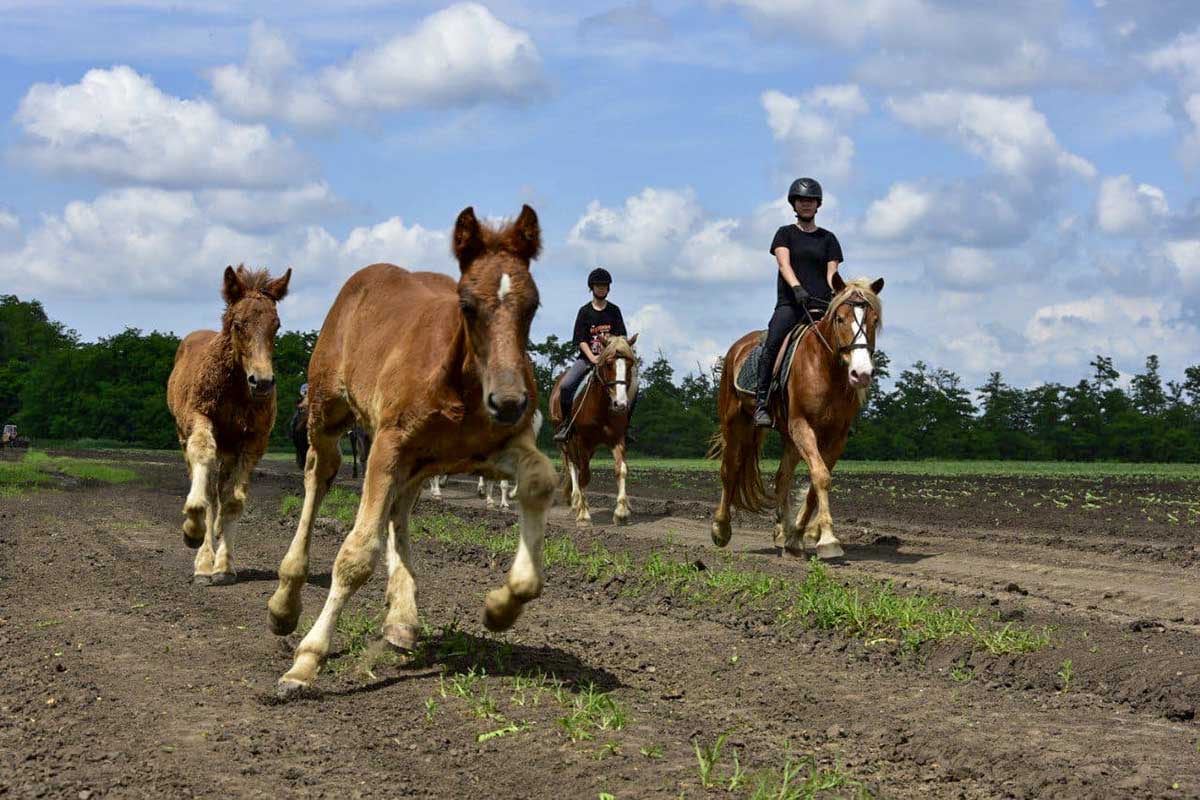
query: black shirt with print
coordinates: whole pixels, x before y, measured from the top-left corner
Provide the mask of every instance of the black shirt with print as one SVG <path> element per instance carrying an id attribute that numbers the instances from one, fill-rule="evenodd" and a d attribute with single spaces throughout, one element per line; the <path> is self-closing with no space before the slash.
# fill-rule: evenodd
<path id="1" fill-rule="evenodd" d="M 797 279 L 813 298 L 826 301 L 831 300 L 832 292 L 828 282 L 827 267 L 829 261 L 843 262 L 843 255 L 839 242 L 832 232 L 819 227 L 811 233 L 803 231 L 795 223 L 779 227 L 769 250 L 773 254 L 780 246 L 788 248 L 790 256 L 790 264 Z M 777 306 L 795 304 L 794 292 L 779 272 L 777 282 Z"/>
<path id="2" fill-rule="evenodd" d="M 602 348 L 601 338 L 606 335 L 627 336 L 621 311 L 615 304 L 608 302 L 603 310 L 596 310 L 590 301 L 578 311 L 572 341 L 577 345 L 588 342 L 594 354 L 598 354 Z"/>

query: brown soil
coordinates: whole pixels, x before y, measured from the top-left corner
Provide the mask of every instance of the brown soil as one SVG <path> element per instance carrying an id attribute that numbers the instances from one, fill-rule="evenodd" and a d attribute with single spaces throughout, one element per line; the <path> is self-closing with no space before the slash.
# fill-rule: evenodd
<path id="1" fill-rule="evenodd" d="M 723 788 L 702 788 L 694 747 L 729 733 L 715 777 L 729 779 L 733 748 L 748 771 L 781 769 L 789 752 L 858 781 L 877 797 L 1200 797 L 1200 530 L 1178 501 L 1195 502 L 1196 483 L 973 478 L 937 479 L 835 474 L 835 517 L 849 557 L 837 577 L 892 579 L 898 588 L 929 590 L 964 608 L 983 608 L 1022 625 L 1052 627 L 1052 646 L 1024 656 L 991 656 L 955 642 L 907 654 L 888 642 L 867 644 L 844 635 L 775 626 L 769 610 L 691 605 L 665 593 L 622 591 L 621 580 L 589 582 L 579 570 L 550 569 L 546 593 L 504 637 L 486 636 L 479 621 L 483 592 L 499 583 L 504 565 L 482 550 L 419 539 L 416 549 L 423 618 L 434 631 L 423 654 L 406 663 L 339 652 L 319 678 L 319 691 L 284 704 L 274 700 L 273 683 L 288 666 L 296 637 L 277 639 L 267 632 L 265 605 L 295 520 L 279 516 L 282 496 L 301 492 L 300 477 L 289 462 L 268 462 L 256 475 L 234 550 L 241 580 L 229 588 L 191 586 L 191 558 L 179 531 L 186 478 L 180 457 L 168 454 L 127 454 L 123 459 L 143 477 L 136 485 L 112 486 L 78 481 L 0 501 L 0 797 L 327 796 L 618 798 L 730 796 Z M 601 473 L 590 491 L 595 527 L 577 532 L 567 508 L 553 509 L 551 533 L 644 559 L 656 551 L 674 560 L 725 563 L 707 537 L 716 478 L 706 474 L 637 471 L 630 484 L 634 525 L 611 526 L 611 478 Z M 535 669 L 558 675 L 571 695 L 590 683 L 611 694 L 628 713 L 625 727 L 573 743 L 558 722 L 565 710 L 547 693 L 522 705 L 514 699 L 513 676 Z M 730 547 L 743 568 L 800 578 L 808 566 L 773 555 L 766 518 L 745 517 Z M 337 524 L 318 527 L 304 616 L 316 614 L 328 586 L 328 569 L 341 539 Z M 516 521 L 513 512 L 484 511 L 466 479 L 449 484 L 447 507 L 498 531 Z M 502 719 L 477 716 L 470 702 L 445 689 L 454 674 L 478 669 Z M 354 607 L 372 615 L 380 609 L 384 585 L 378 574 L 357 596 Z M 477 736 L 512 723 L 522 729 L 478 743 Z M 1074 665 L 1068 692 L 1059 674 L 1066 658 Z"/>

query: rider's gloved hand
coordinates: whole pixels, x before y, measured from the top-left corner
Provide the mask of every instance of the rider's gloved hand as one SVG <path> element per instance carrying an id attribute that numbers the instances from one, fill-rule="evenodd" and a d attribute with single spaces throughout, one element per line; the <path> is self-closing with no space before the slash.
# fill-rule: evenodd
<path id="1" fill-rule="evenodd" d="M 803 306 L 809 298 L 811 294 L 800 284 L 796 284 L 792 289 L 795 299 L 797 305 Z"/>

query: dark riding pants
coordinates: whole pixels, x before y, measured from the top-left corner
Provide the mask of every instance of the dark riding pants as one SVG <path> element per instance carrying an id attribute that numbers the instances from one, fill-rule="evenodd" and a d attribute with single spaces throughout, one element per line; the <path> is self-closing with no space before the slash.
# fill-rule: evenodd
<path id="1" fill-rule="evenodd" d="M 592 367 L 592 363 L 581 355 L 572 364 L 566 373 L 560 387 L 560 399 L 563 422 L 570 422 L 573 401 L 580 384 Z"/>
<path id="2" fill-rule="evenodd" d="M 766 402 L 774 365 L 780 349 L 790 331 L 802 322 L 808 321 L 803 308 L 792 304 L 784 304 L 776 307 L 769 323 L 763 352 L 759 365 L 759 371 L 756 389 L 756 400 L 760 405 Z M 814 310 L 810 307 L 809 313 L 814 322 L 822 315 L 821 310 Z"/>

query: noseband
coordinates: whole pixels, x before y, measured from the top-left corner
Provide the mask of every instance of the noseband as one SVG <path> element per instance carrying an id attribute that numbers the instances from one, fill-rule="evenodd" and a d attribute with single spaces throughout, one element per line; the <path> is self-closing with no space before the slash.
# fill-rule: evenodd
<path id="1" fill-rule="evenodd" d="M 614 378 L 612 381 L 606 381 L 603 377 L 600 371 L 602 364 L 608 362 L 599 362 L 593 365 L 592 369 L 596 381 L 602 385 L 607 389 L 623 385 L 628 388 L 630 381 L 628 376 L 632 374 L 632 369 L 626 371 L 627 378 L 622 380 Z M 619 355 L 615 355 L 610 360 L 614 361 L 618 359 L 629 360 L 626 356 Z"/>
<path id="2" fill-rule="evenodd" d="M 870 345 L 866 327 L 867 316 L 865 310 L 870 308 L 870 303 L 857 291 L 853 295 L 829 310 L 827 314 L 831 316 L 835 325 L 841 325 L 841 320 L 836 316 L 836 311 L 843 306 L 865 309 L 861 323 L 856 316 L 855 326 L 850 339 L 850 343 L 841 345 L 835 350 L 820 332 L 807 307 L 803 306 L 805 314 L 814 331 L 829 352 L 839 356 L 849 353 L 857 349 L 866 349 L 870 356 L 874 357 L 874 348 Z M 860 333 L 863 334 L 863 343 L 856 343 Z"/>

